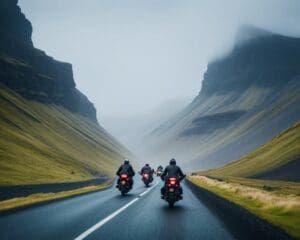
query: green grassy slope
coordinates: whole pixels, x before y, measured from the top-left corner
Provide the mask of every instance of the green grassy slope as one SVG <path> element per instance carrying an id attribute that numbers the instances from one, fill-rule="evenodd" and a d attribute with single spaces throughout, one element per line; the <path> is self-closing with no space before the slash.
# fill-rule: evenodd
<path id="1" fill-rule="evenodd" d="M 241 158 L 240 160 L 232 162 L 220 168 L 213 169 L 208 171 L 202 172 L 202 174 L 216 176 L 244 177 L 250 177 L 268 172 L 283 166 L 294 161 L 298 161 L 300 157 L 300 121 L 294 125 L 251 153 Z"/>
<path id="2" fill-rule="evenodd" d="M 106 131 L 96 124 L 78 114 L 72 113 L 61 107 L 53 105 L 48 105 L 26 100 L 5 87 L 1 84 L 0 92 L 0 185 L 10 185 L 67 182 L 85 180 L 102 175 L 111 176 L 122 159 L 122 155 L 125 151 Z"/>

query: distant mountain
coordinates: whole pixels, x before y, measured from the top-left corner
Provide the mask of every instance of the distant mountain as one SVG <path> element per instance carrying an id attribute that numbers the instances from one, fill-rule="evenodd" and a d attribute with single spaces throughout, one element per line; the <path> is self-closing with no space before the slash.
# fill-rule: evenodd
<path id="1" fill-rule="evenodd" d="M 58 61 L 48 56 L 41 50 L 34 48 L 31 37 L 32 33 L 32 28 L 31 24 L 25 17 L 17 5 L 17 0 L 0 0 L 0 82 L 4 84 L 11 89 L 17 92 L 27 99 L 38 101 L 43 103 L 60 105 L 75 113 L 79 113 L 96 122 L 96 111 L 93 105 L 76 87 L 73 77 L 72 67 L 71 64 Z"/>
<path id="2" fill-rule="evenodd" d="M 16 0 L 0 0 L 0 7 L 0 136 L 0 185 L 17 185 L 81 181 L 99 177 L 111 178 L 124 156 L 129 156 L 128 151 L 97 123 L 96 111 L 93 105 L 75 86 L 71 64 L 57 61 L 48 56 L 44 52 L 33 47 L 31 38 L 32 28 L 30 23 L 21 12 Z"/>
<path id="3" fill-rule="evenodd" d="M 189 106 L 156 129 L 145 138 L 143 151 L 145 156 L 158 161 L 165 161 L 172 157 L 176 157 L 190 169 L 200 168 L 204 169 L 222 165 L 233 159 L 237 159 L 253 150 L 273 137 L 281 131 L 289 127 L 300 119 L 300 39 L 280 35 L 251 27 L 247 26 L 242 28 L 238 34 L 236 45 L 228 55 L 210 63 L 207 68 L 200 93 Z M 244 40 L 239 36 L 245 35 Z"/>
<path id="4" fill-rule="evenodd" d="M 183 98 L 169 100 L 160 105 L 159 108 L 156 108 L 146 114 L 135 115 L 131 116 L 124 116 L 106 117 L 108 118 L 102 117 L 101 122 L 117 139 L 125 144 L 132 152 L 137 153 L 142 146 L 142 140 L 145 135 L 145 133 L 149 133 L 153 130 L 154 126 L 160 126 L 161 122 L 165 121 L 171 117 L 169 116 L 175 115 L 179 111 L 183 109 L 192 100 Z"/>

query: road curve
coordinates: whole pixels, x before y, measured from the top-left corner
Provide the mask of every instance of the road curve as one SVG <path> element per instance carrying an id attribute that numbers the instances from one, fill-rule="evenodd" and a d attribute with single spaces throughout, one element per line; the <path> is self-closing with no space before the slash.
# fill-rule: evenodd
<path id="1" fill-rule="evenodd" d="M 141 183 L 139 178 L 136 178 L 134 188 L 127 196 L 122 197 L 117 189 L 113 187 L 106 190 L 57 201 L 9 213 L 1 214 L 0 219 L 0 240 L 25 239 L 65 239 L 95 239 L 108 240 L 120 239 L 124 240 L 137 239 L 216 239 L 248 239 L 249 236 L 247 232 L 234 237 L 224 223 L 203 204 L 184 183 L 184 197 L 183 201 L 178 202 L 173 209 L 169 208 L 166 202 L 160 199 L 160 193 L 159 189 L 162 184 L 157 178 L 151 188 L 147 188 Z"/>

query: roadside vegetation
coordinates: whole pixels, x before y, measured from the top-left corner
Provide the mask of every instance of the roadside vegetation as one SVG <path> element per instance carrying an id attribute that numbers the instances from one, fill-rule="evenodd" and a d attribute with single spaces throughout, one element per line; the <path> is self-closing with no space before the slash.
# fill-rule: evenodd
<path id="1" fill-rule="evenodd" d="M 299 180 L 294 182 L 290 180 L 299 179 L 299 167 L 291 167 L 293 163 L 298 164 L 300 157 L 300 121 L 294 125 L 251 153 L 222 167 L 205 171 L 192 173 L 189 180 L 200 187 L 210 191 L 234 203 L 243 207 L 259 217 L 279 227 L 295 238 L 300 239 L 300 184 Z M 265 179 L 271 175 L 271 180 Z M 279 181 L 283 178 L 288 181 Z"/>
<path id="2" fill-rule="evenodd" d="M 265 220 L 279 227 L 295 238 L 300 239 L 300 183 L 293 183 L 270 181 L 265 181 L 249 179 L 213 179 L 208 177 L 195 175 L 189 177 L 189 180 L 200 187 L 210 191 L 234 203 L 243 207 L 252 213 Z"/>
<path id="3" fill-rule="evenodd" d="M 73 190 L 68 191 L 64 191 L 56 193 L 40 193 L 34 194 L 24 197 L 20 197 L 7 200 L 3 201 L 0 201 L 0 212 L 6 211 L 18 208 L 29 206 L 35 204 L 47 202 L 60 199 L 74 196 L 90 192 L 93 192 L 101 190 L 111 186 L 111 183 L 95 186 L 89 186 Z"/>

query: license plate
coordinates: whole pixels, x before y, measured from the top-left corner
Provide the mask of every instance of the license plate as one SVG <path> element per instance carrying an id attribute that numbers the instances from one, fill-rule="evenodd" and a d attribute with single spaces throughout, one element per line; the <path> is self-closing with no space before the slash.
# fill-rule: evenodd
<path id="1" fill-rule="evenodd" d="M 174 192 L 174 188 L 170 188 L 169 191 L 170 192 Z"/>
<path id="2" fill-rule="evenodd" d="M 121 184 L 124 185 L 126 184 L 126 181 L 121 181 Z"/>

